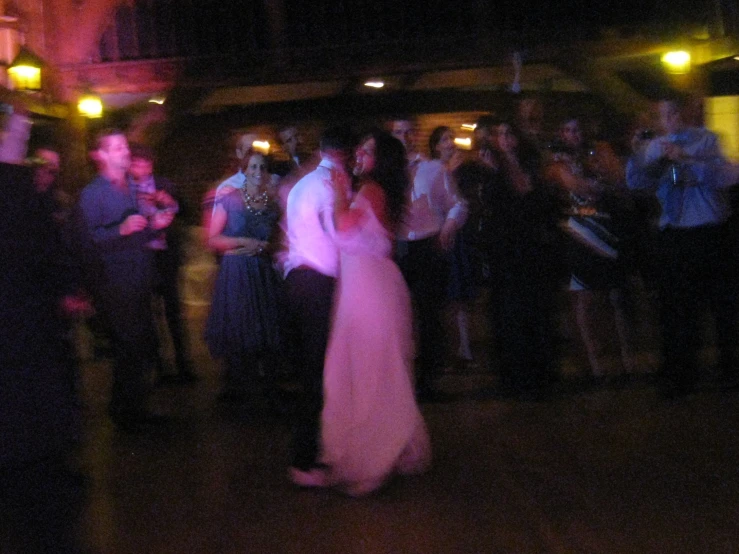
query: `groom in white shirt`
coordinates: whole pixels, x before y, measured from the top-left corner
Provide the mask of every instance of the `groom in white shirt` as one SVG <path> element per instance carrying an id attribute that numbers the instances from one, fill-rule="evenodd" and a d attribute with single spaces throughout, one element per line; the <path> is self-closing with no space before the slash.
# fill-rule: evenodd
<path id="1" fill-rule="evenodd" d="M 294 359 L 301 363 L 296 369 L 302 388 L 302 397 L 299 405 L 293 437 L 293 458 L 289 473 L 294 484 L 305 487 L 322 486 L 324 481 L 324 472 L 318 462 L 319 452 L 319 426 L 323 400 L 323 366 L 328 339 L 335 279 L 338 274 L 339 254 L 335 243 L 334 214 L 335 192 L 331 185 L 332 171 L 347 172 L 347 164 L 352 154 L 354 142 L 351 132 L 342 126 L 326 129 L 320 140 L 321 161 L 317 168 L 298 181 L 288 195 L 286 208 L 287 252 L 284 264 L 286 290 L 291 336 L 296 348 Z"/>

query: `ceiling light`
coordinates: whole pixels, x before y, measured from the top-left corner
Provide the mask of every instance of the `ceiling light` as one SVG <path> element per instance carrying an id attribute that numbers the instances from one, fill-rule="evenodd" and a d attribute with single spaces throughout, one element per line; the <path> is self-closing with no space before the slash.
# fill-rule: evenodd
<path id="1" fill-rule="evenodd" d="M 691 58 L 690 54 L 685 51 L 671 51 L 664 54 L 661 59 L 666 68 L 667 72 L 675 74 L 685 74 L 690 70 Z"/>
<path id="2" fill-rule="evenodd" d="M 473 131 L 476 129 L 477 125 L 473 123 L 463 123 L 461 126 L 461 128 L 469 131 Z"/>
<path id="3" fill-rule="evenodd" d="M 252 148 L 256 151 L 262 153 L 266 155 L 269 154 L 270 147 L 270 143 L 267 141 L 256 140 L 252 142 Z"/>
<path id="4" fill-rule="evenodd" d="M 364 83 L 364 86 L 372 88 L 383 88 L 385 84 L 382 80 L 369 80 Z"/>

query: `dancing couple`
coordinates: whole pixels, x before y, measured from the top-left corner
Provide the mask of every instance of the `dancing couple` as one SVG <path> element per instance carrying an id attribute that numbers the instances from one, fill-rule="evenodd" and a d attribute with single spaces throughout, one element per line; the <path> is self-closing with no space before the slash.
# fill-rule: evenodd
<path id="1" fill-rule="evenodd" d="M 321 161 L 316 169 L 298 181 L 288 196 L 286 214 L 288 241 L 285 284 L 297 353 L 303 395 L 294 432 L 294 456 L 290 470 L 291 481 L 302 487 L 334 487 L 353 496 L 368 494 L 383 485 L 391 475 L 421 473 L 430 465 L 430 444 L 426 427 L 415 400 L 413 377 L 412 313 L 408 288 L 392 258 L 394 232 L 404 213 L 408 184 L 403 144 L 384 131 L 374 131 L 365 136 L 356 151 L 357 193 L 353 194 L 348 168 L 354 143 L 350 132 L 342 128 L 327 128 L 320 141 Z"/>

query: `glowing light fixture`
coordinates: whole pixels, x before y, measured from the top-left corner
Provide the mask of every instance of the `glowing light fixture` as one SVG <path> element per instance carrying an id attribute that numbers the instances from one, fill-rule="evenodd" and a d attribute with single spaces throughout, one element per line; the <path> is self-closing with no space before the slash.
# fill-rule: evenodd
<path id="1" fill-rule="evenodd" d="M 252 148 L 256 151 L 264 154 L 265 155 L 269 154 L 269 151 L 271 146 L 269 142 L 265 141 L 256 140 L 252 142 Z"/>
<path id="2" fill-rule="evenodd" d="M 734 56 L 734 57 L 733 59 L 737 61 L 739 61 L 739 56 Z"/>
<path id="3" fill-rule="evenodd" d="M 91 94 L 86 94 L 81 96 L 78 102 L 78 110 L 81 115 L 88 118 L 98 118 L 102 117 L 103 109 L 103 105 L 101 99 L 97 95 Z"/>
<path id="4" fill-rule="evenodd" d="M 665 66 L 667 72 L 674 74 L 685 74 L 690 70 L 691 62 L 691 57 L 689 53 L 685 51 L 671 51 L 664 54 L 661 59 L 662 62 Z"/>
<path id="5" fill-rule="evenodd" d="M 463 149 L 467 149 L 467 150 L 471 149 L 471 145 L 472 143 L 471 138 L 467 137 L 468 138 L 462 138 L 458 137 L 454 139 L 454 143 L 459 147 Z"/>
<path id="6" fill-rule="evenodd" d="M 164 104 L 164 103 L 166 99 L 164 97 L 158 96 L 160 97 L 153 97 L 148 100 L 149 103 L 154 103 L 160 105 Z"/>
<path id="7" fill-rule="evenodd" d="M 469 131 L 473 131 L 476 129 L 477 125 L 474 123 L 463 123 L 461 126 L 461 128 Z"/>
<path id="8" fill-rule="evenodd" d="M 372 88 L 383 88 L 385 84 L 382 80 L 369 80 L 364 83 L 364 86 Z"/>
<path id="9" fill-rule="evenodd" d="M 25 47 L 21 47 L 20 51 L 7 70 L 9 76 L 15 90 L 24 91 L 37 91 L 41 89 L 41 70 L 44 64 L 43 60 Z"/>

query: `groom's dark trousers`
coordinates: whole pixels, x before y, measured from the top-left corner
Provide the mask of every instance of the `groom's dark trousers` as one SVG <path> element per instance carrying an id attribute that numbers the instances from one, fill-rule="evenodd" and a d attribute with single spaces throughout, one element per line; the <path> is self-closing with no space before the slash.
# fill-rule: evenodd
<path id="1" fill-rule="evenodd" d="M 292 466 L 302 470 L 307 470 L 316 465 L 319 457 L 320 416 L 323 405 L 323 369 L 329 334 L 335 279 L 320 273 L 306 266 L 301 266 L 290 271 L 285 279 L 289 326 L 289 337 L 293 345 L 293 359 L 295 363 L 295 371 L 300 383 L 302 391 L 295 419 L 295 426 L 293 436 L 293 457 Z"/>

